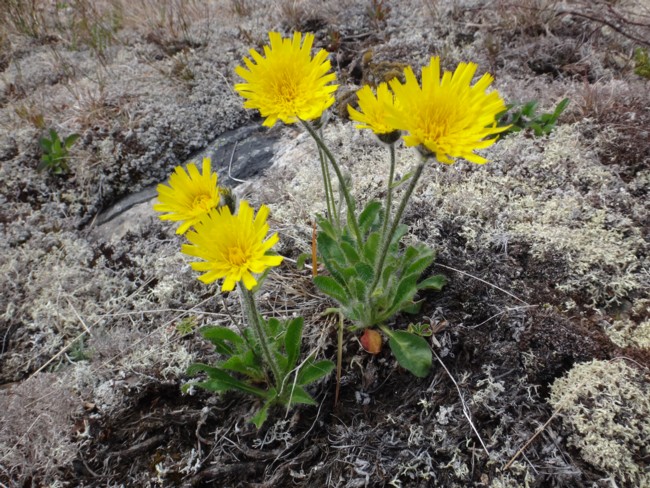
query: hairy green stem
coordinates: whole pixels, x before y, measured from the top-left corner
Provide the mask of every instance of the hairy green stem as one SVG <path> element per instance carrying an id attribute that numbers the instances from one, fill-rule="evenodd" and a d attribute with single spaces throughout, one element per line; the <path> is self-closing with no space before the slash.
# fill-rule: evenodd
<path id="1" fill-rule="evenodd" d="M 334 407 L 338 405 L 339 396 L 340 392 L 340 388 L 342 369 L 343 340 L 344 324 L 344 318 L 343 314 L 339 311 L 339 323 L 338 327 L 337 348 L 336 380 L 336 385 Z"/>
<path id="2" fill-rule="evenodd" d="M 324 162 L 323 164 L 325 171 L 326 178 L 325 183 L 331 199 L 332 210 L 337 228 L 340 228 L 340 224 L 341 218 L 340 212 L 342 205 L 342 201 L 343 199 L 340 194 L 337 201 L 334 196 L 334 191 L 333 191 L 331 175 L 327 162 Z M 318 131 L 318 134 L 322 141 L 322 133 L 324 125 L 322 125 Z M 323 158 L 325 154 L 323 150 L 318 146 L 320 158 Z"/>
<path id="3" fill-rule="evenodd" d="M 334 212 L 333 203 L 333 198 L 332 194 L 330 190 L 330 185 L 328 185 L 329 173 L 325 159 L 324 154 L 320 148 L 318 148 L 322 175 L 324 184 L 324 188 L 327 210 L 328 214 L 328 218 L 332 218 Z"/>
<path id="4" fill-rule="evenodd" d="M 357 220 L 354 210 L 355 206 L 346 184 L 340 168 L 334 157 L 323 141 L 318 135 L 312 126 L 306 121 L 301 121 L 307 130 L 320 148 L 325 154 L 329 160 L 338 178 L 340 188 L 344 197 L 347 206 L 348 220 L 352 227 L 359 244 L 363 243 Z"/>
<path id="5" fill-rule="evenodd" d="M 261 349 L 263 358 L 271 370 L 276 384 L 276 388 L 280 397 L 284 384 L 283 378 L 276 360 L 270 348 L 266 334 L 262 323 L 262 319 L 257 309 L 252 291 L 246 289 L 243 283 L 239 283 L 238 288 L 243 308 L 248 320 L 249 325 L 251 326 Z"/>
<path id="6" fill-rule="evenodd" d="M 324 186 L 328 209 L 328 218 L 336 224 L 336 229 L 340 228 L 340 215 L 341 199 L 339 196 L 338 206 L 335 198 L 331 180 L 331 176 L 328 164 L 326 160 L 324 151 L 318 146 L 319 156 L 321 164 L 321 169 L 323 174 Z"/>
<path id="7" fill-rule="evenodd" d="M 403 196 L 399 207 L 395 215 L 391 226 L 389 232 L 385 235 L 380 252 L 380 256 L 375 269 L 375 276 L 372 284 L 370 288 L 370 296 L 374 291 L 381 277 L 384 263 L 390 246 L 404 211 L 413 191 L 419 180 L 423 171 L 427 159 L 422 158 L 422 160 L 418 163 L 411 179 L 410 183 Z"/>
<path id="8" fill-rule="evenodd" d="M 395 168 L 395 143 L 389 144 L 390 156 L 390 165 L 388 181 L 387 187 L 386 208 L 384 217 L 384 221 L 382 226 L 381 239 L 382 239 L 381 243 L 382 247 L 387 237 L 386 233 L 388 225 L 390 219 L 392 203 L 392 195 L 393 183 Z"/>

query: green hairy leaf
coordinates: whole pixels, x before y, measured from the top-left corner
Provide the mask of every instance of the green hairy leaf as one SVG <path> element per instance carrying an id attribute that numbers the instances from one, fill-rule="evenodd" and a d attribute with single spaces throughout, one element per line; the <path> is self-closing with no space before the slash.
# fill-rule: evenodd
<path id="1" fill-rule="evenodd" d="M 188 375 L 193 376 L 200 372 L 204 372 L 208 374 L 209 380 L 201 383 L 196 383 L 197 386 L 213 391 L 226 391 L 230 389 L 235 389 L 261 397 L 266 397 L 266 392 L 258 388 L 252 386 L 233 377 L 224 370 L 200 363 L 194 363 L 187 370 Z"/>
<path id="2" fill-rule="evenodd" d="M 244 341 L 238 334 L 229 328 L 218 326 L 208 327 L 200 330 L 200 332 L 204 338 L 211 341 L 215 346 L 218 353 L 223 354 L 233 354 L 234 350 L 232 346 L 228 345 L 227 342 L 237 345 L 242 344 Z"/>
<path id="3" fill-rule="evenodd" d="M 353 265 L 361 260 L 357 251 L 352 244 L 347 242 L 343 241 L 340 246 L 346 258 L 348 263 Z"/>
<path id="4" fill-rule="evenodd" d="M 369 283 L 374 279 L 374 271 L 373 267 L 363 262 L 358 262 L 354 267 L 357 277 L 363 281 Z"/>
<path id="5" fill-rule="evenodd" d="M 426 377 L 429 373 L 432 362 L 432 352 L 427 342 L 423 338 L 404 331 L 389 331 L 384 327 L 381 328 L 389 337 L 389 346 L 400 365 L 418 377 Z"/>
<path id="6" fill-rule="evenodd" d="M 250 420 L 256 427 L 259 430 L 268 417 L 268 412 L 274 401 L 266 401 L 263 406 Z"/>
<path id="7" fill-rule="evenodd" d="M 363 256 L 365 261 L 369 263 L 375 263 L 379 249 L 381 238 L 379 232 L 374 232 L 369 235 L 363 248 Z"/>
<path id="8" fill-rule="evenodd" d="M 345 304 L 349 302 L 350 298 L 349 294 L 347 292 L 337 281 L 330 277 L 324 276 L 317 276 L 314 280 L 315 285 L 324 293 L 337 301 L 342 304 Z"/>
<path id="9" fill-rule="evenodd" d="M 446 283 L 446 277 L 442 275 L 434 275 L 434 276 L 427 278 L 419 283 L 417 286 L 418 289 L 426 289 L 441 290 Z"/>
<path id="10" fill-rule="evenodd" d="M 314 405 L 318 404 L 316 402 L 301 386 L 295 385 L 296 386 L 289 389 L 289 399 L 287 403 L 290 405 L 299 404 Z"/>
<path id="11" fill-rule="evenodd" d="M 307 262 L 310 258 L 311 260 L 311 253 L 301 253 L 298 257 L 296 261 L 296 268 L 300 271 L 304 269 L 306 261 Z"/>
<path id="12" fill-rule="evenodd" d="M 381 203 L 376 201 L 373 201 L 368 204 L 359 217 L 359 226 L 362 234 L 368 233 L 374 224 L 379 220 L 380 220 L 382 208 Z"/>
<path id="13" fill-rule="evenodd" d="M 290 321 L 286 327 L 285 342 L 285 348 L 287 355 L 287 360 L 286 373 L 288 374 L 295 366 L 300 354 L 300 348 L 304 321 L 301 316 Z"/>
<path id="14" fill-rule="evenodd" d="M 327 360 L 323 360 L 315 362 L 310 358 L 299 370 L 296 382 L 300 385 L 304 386 L 314 382 L 330 373 L 334 367 L 334 362 Z"/>

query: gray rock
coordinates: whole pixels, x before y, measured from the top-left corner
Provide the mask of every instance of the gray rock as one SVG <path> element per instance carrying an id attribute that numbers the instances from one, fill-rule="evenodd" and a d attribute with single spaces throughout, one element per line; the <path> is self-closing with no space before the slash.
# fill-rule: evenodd
<path id="1" fill-rule="evenodd" d="M 254 124 L 226 132 L 220 136 L 207 148 L 190 158 L 184 166 L 191 162 L 200 163 L 204 157 L 210 157 L 212 161 L 212 170 L 218 172 L 220 185 L 236 188 L 241 182 L 258 176 L 269 167 L 276 152 L 276 144 L 279 137 L 277 131 L 270 131 L 259 124 Z M 92 235 L 110 240 L 122 238 L 129 230 L 136 228 L 148 219 L 157 216 L 153 210 L 153 201 L 157 195 L 155 184 L 122 199 L 100 214 L 95 221 Z"/>

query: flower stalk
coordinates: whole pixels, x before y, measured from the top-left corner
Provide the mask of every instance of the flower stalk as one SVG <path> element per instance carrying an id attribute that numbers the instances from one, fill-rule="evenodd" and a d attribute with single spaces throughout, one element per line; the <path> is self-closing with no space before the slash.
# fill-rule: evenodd
<path id="1" fill-rule="evenodd" d="M 390 158 L 390 164 L 388 180 L 387 187 L 386 206 L 384 219 L 382 227 L 382 247 L 387 237 L 386 233 L 391 214 L 392 204 L 392 195 L 396 158 L 395 150 L 395 146 L 394 142 L 389 144 Z"/>
<path id="2" fill-rule="evenodd" d="M 318 147 L 319 157 L 323 179 L 325 196 L 328 215 L 328 219 L 333 219 L 338 229 L 340 226 L 340 214 L 335 201 L 331 180 L 331 176 L 326 158 L 324 153 L 320 147 Z"/>
<path id="3" fill-rule="evenodd" d="M 237 287 L 239 294 L 243 310 L 247 318 L 247 322 L 251 327 L 262 352 L 263 359 L 271 370 L 278 392 L 278 396 L 281 396 L 282 391 L 284 384 L 277 361 L 271 351 L 268 339 L 263 327 L 260 315 L 256 306 L 253 293 L 240 283 Z"/>
<path id="4" fill-rule="evenodd" d="M 380 250 L 378 261 L 375 268 L 374 279 L 370 289 L 370 296 L 374 292 L 382 274 L 384 263 L 392 240 L 398 227 L 407 204 L 422 174 L 426 162 L 426 158 L 422 157 L 414 171 L 409 184 L 403 196 L 397 211 L 394 217 L 389 232 L 383 234 L 382 244 Z M 386 221 L 389 219 L 387 215 Z"/>
<path id="5" fill-rule="evenodd" d="M 315 141 L 322 152 L 326 155 L 336 174 L 342 194 L 345 200 L 347 208 L 348 221 L 352 227 L 353 231 L 358 242 L 362 241 L 361 233 L 358 224 L 356 216 L 354 212 L 355 207 L 354 202 L 351 196 L 343 175 L 339 166 L 334 156 L 308 121 L 301 120 L 303 125 Z"/>

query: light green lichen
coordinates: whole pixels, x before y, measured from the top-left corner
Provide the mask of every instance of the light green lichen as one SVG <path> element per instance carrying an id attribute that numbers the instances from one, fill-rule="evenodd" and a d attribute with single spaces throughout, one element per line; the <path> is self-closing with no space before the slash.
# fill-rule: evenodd
<path id="1" fill-rule="evenodd" d="M 650 349 L 650 319 L 646 318 L 650 315 L 650 299 L 642 299 L 636 301 L 629 314 L 627 314 L 615 320 L 608 326 L 603 327 L 605 331 L 613 342 L 620 347 L 637 347 L 643 349 Z M 645 321 L 641 319 L 632 320 L 629 315 L 637 317 L 646 317 Z"/>
<path id="2" fill-rule="evenodd" d="M 427 175 L 414 202 L 420 215 L 428 215 L 436 221 L 452 222 L 465 242 L 466 249 L 475 253 L 490 249 L 506 255 L 516 246 L 523 247 L 531 258 L 529 266 L 548 270 L 546 281 L 569 295 L 579 296 L 590 305 L 600 307 L 615 303 L 645 286 L 644 265 L 639 256 L 647 246 L 639 220 L 643 212 L 642 206 L 626 188 L 617 175 L 601 164 L 593 147 L 588 147 L 581 135 L 582 127 L 577 125 L 559 127 L 545 140 L 530 139 L 519 134 L 500 141 L 491 148 L 487 155 L 492 161 L 484 167 L 474 167 L 462 162 L 451 168 L 437 168 L 433 178 Z M 435 234 L 440 230 L 432 228 L 431 220 L 423 218 L 411 224 L 414 231 L 426 232 L 439 244 L 447 236 Z"/>
<path id="3" fill-rule="evenodd" d="M 649 486 L 650 476 L 641 461 L 650 442 L 650 384 L 644 374 L 635 367 L 628 366 L 623 360 L 613 361 L 596 361 L 577 365 L 564 377 L 556 380 L 551 389 L 550 404 L 558 410 L 564 424 L 571 432 L 567 443 L 577 448 L 584 460 L 625 486 Z"/>

